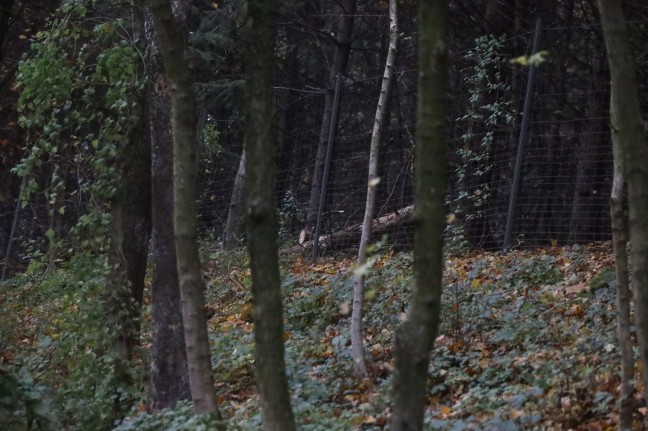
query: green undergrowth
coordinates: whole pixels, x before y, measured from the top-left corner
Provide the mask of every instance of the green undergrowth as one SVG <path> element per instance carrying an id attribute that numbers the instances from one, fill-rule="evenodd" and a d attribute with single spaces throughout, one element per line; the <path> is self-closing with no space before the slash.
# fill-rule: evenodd
<path id="1" fill-rule="evenodd" d="M 619 359 L 615 336 L 615 284 L 609 245 L 519 251 L 448 256 L 445 263 L 443 317 L 430 367 L 426 430 L 610 429 L 615 426 L 619 379 Z M 367 273 L 365 301 L 364 340 L 371 376 L 356 378 L 352 366 L 349 327 L 354 259 L 339 257 L 321 259 L 315 264 L 302 257 L 282 261 L 285 331 L 286 365 L 293 405 L 300 430 L 388 430 L 390 384 L 393 370 L 392 349 L 393 331 L 405 314 L 411 287 L 412 254 L 381 250 Z M 32 408 L 31 414 L 69 418 L 64 406 L 102 407 L 93 396 L 82 403 L 83 391 L 60 392 L 70 374 L 82 389 L 73 368 L 58 356 L 57 334 L 72 324 L 66 317 L 75 307 L 63 300 L 73 285 L 63 271 L 40 278 L 39 286 L 27 276 L 2 286 L 0 297 L 3 366 L 0 376 L 11 373 L 12 378 L 23 382 L 21 392 L 10 394 L 0 401 L 0 411 L 13 414 L 14 423 L 24 425 L 29 403 L 37 400 L 50 403 Z M 204 264 L 213 365 L 219 404 L 230 430 L 260 430 L 261 421 L 254 379 L 254 351 L 250 275 L 243 252 L 211 253 Z M 119 431 L 209 429 L 210 418 L 192 418 L 189 404 L 152 415 L 134 412 L 145 410 L 142 404 L 118 427 Z M 58 422 L 59 429 L 72 429 L 71 424 Z M 98 385 L 97 376 L 87 376 Z M 27 356 L 33 365 L 25 366 Z M 643 419 L 637 412 L 637 425 Z M 20 331 L 12 322 L 20 322 Z"/>

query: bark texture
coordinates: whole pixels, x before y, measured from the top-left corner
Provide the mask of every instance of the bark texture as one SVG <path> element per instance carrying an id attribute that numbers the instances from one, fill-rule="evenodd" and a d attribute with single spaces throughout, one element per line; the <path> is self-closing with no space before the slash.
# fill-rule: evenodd
<path id="1" fill-rule="evenodd" d="M 306 226 L 304 231 L 313 234 L 315 230 L 315 225 L 319 208 L 324 169 L 333 112 L 335 88 L 338 75 L 343 75 L 346 70 L 350 52 L 354 20 L 356 9 L 356 0 L 340 0 L 341 9 L 337 34 L 335 38 L 336 42 L 329 72 L 329 84 L 325 96 L 325 104 L 316 157 L 314 171 L 312 176 L 311 189 L 306 216 Z"/>
<path id="2" fill-rule="evenodd" d="M 371 137 L 368 176 L 368 185 L 362 231 L 358 253 L 357 266 L 362 267 L 367 262 L 367 249 L 371 236 L 371 230 L 374 212 L 376 189 L 379 181 L 378 168 L 379 150 L 390 97 L 397 51 L 398 36 L 397 7 L 396 0 L 389 0 L 389 20 L 390 34 L 388 50 L 382 83 Z M 365 361 L 362 337 L 363 302 L 365 278 L 364 272 L 359 272 L 354 279 L 353 302 L 351 325 L 352 348 L 354 364 L 358 373 L 363 376 L 367 374 L 367 369 Z"/>
<path id="3" fill-rule="evenodd" d="M 410 305 L 405 321 L 397 328 L 394 351 L 396 365 L 393 390 L 391 428 L 395 431 L 422 430 L 426 400 L 427 380 L 430 354 L 438 328 L 439 321 L 442 284 L 445 177 L 446 171 L 446 124 L 447 60 L 446 31 L 448 0 L 423 0 L 419 3 L 418 26 L 418 95 L 416 136 L 415 207 L 414 267 L 415 285 Z"/>
<path id="4" fill-rule="evenodd" d="M 149 119 L 151 139 L 152 167 L 152 234 L 153 238 L 152 311 L 153 318 L 151 360 L 151 381 L 149 407 L 153 412 L 173 406 L 180 400 L 190 399 L 190 392 L 186 350 L 184 339 L 180 294 L 174 238 L 173 215 L 173 138 L 171 132 L 171 110 L 168 82 L 164 73 L 157 46 L 155 31 L 150 15 L 147 15 L 146 36 L 150 52 L 149 74 L 151 83 L 149 90 Z"/>
<path id="5" fill-rule="evenodd" d="M 631 52 L 630 42 L 620 0 L 599 0 L 599 5 L 611 77 L 611 92 L 610 109 L 612 128 L 611 132 L 616 154 L 622 152 L 623 168 L 628 189 L 629 225 L 631 252 L 631 280 L 634 292 L 636 324 L 640 356 L 643 363 L 644 398 L 648 399 L 648 372 L 646 368 L 648 361 L 648 216 L 648 166 L 645 161 L 648 160 L 648 147 L 642 121 L 634 65 L 634 58 Z M 617 244 L 616 230 L 620 228 L 615 225 L 615 256 L 619 247 L 625 247 L 625 244 Z M 621 287 L 623 273 L 618 275 L 618 282 Z M 622 393 L 622 408 L 626 398 L 626 394 Z M 618 203 L 612 209 L 619 211 Z M 624 376 L 630 371 L 623 369 Z M 615 161 L 615 165 L 619 165 L 620 161 Z M 629 389 L 622 386 L 622 391 Z M 617 262 L 617 267 L 623 262 Z"/>
<path id="6" fill-rule="evenodd" d="M 173 166 L 174 217 L 175 245 L 182 306 L 182 310 L 191 394 L 195 410 L 197 414 L 218 413 L 215 397 L 203 294 L 204 282 L 202 278 L 197 239 L 196 194 L 196 153 L 195 98 L 193 91 L 192 78 L 185 57 L 187 47 L 186 38 L 175 21 L 169 0 L 149 0 L 150 9 L 154 18 L 160 52 L 170 87 L 172 114 L 173 154 L 174 160 Z"/>
<path id="7" fill-rule="evenodd" d="M 275 141 L 273 135 L 273 104 L 274 52 L 276 32 L 276 20 L 279 4 L 278 0 L 248 0 L 245 24 L 245 40 L 244 61 L 246 72 L 245 100 L 246 114 L 246 215 L 247 238 L 251 269 L 255 326 L 254 324 L 256 380 L 259 388 L 263 425 L 265 431 L 290 431 L 296 428 L 291 406 L 285 369 L 283 337 L 284 333 L 277 246 L 277 212 L 274 197 L 276 178 L 276 167 L 274 157 Z"/>

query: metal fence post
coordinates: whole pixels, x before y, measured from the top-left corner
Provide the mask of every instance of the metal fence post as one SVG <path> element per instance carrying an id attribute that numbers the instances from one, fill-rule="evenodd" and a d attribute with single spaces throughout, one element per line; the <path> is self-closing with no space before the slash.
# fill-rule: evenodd
<path id="1" fill-rule="evenodd" d="M 517 194 L 519 190 L 522 164 L 524 153 L 524 147 L 527 139 L 531 113 L 531 107 L 533 99 L 533 92 L 537 68 L 534 64 L 530 64 L 524 103 L 523 110 L 523 115 L 512 181 L 508 207 L 506 228 L 503 247 L 506 249 L 511 247 L 513 233 L 516 215 Z M 538 52 L 540 42 L 542 26 L 541 19 L 537 18 L 531 55 Z"/>
<path id="2" fill-rule="evenodd" d="M 334 96 L 333 109 L 328 137 L 326 158 L 322 180 L 320 198 L 318 209 L 316 225 L 313 240 L 313 245 L 312 260 L 315 261 L 318 255 L 320 231 L 323 214 L 325 208 L 328 177 L 329 177 L 330 165 L 335 138 L 335 134 L 337 127 L 337 120 L 339 108 L 340 96 L 342 85 L 342 77 L 339 73 L 336 79 L 336 83 Z"/>

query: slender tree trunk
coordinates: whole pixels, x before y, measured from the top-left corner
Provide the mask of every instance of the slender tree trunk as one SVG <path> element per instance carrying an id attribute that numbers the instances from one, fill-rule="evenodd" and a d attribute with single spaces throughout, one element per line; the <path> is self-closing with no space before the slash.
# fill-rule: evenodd
<path id="1" fill-rule="evenodd" d="M 151 16 L 147 13 L 146 36 L 150 52 L 149 74 L 151 83 L 149 90 L 149 119 L 151 139 L 152 165 L 152 226 L 153 246 L 152 315 L 153 321 L 151 357 L 151 382 L 149 408 L 154 411 L 174 406 L 179 400 L 190 399 L 190 392 L 186 350 L 182 318 L 181 303 L 174 238 L 173 217 L 173 138 L 171 132 L 171 109 L 169 95 L 169 85 L 163 69 L 157 46 L 155 31 Z"/>
<path id="2" fill-rule="evenodd" d="M 361 269 L 366 263 L 367 246 L 370 241 L 375 202 L 376 188 L 379 181 L 378 172 L 378 165 L 379 149 L 391 92 L 398 40 L 397 7 L 396 0 L 389 0 L 390 37 L 383 79 L 371 138 L 368 177 L 368 186 L 361 238 L 359 247 L 357 264 L 359 269 L 354 279 L 353 304 L 351 323 L 351 331 L 353 360 L 357 372 L 364 377 L 368 373 L 365 361 L 362 337 L 362 323 L 365 274 Z"/>
<path id="3" fill-rule="evenodd" d="M 245 187 L 245 180 L 246 172 L 245 168 L 246 162 L 246 155 L 245 150 L 243 150 L 236 176 L 234 182 L 227 219 L 223 233 L 223 249 L 229 250 L 241 245 L 242 236 L 244 225 Z"/>
<path id="4" fill-rule="evenodd" d="M 148 0 L 154 18 L 160 52 L 169 82 L 171 93 L 173 148 L 173 177 L 175 245 L 182 306 L 182 311 L 189 372 L 190 389 L 195 411 L 199 414 L 218 413 L 215 397 L 203 294 L 204 286 L 202 276 L 197 243 L 196 190 L 196 153 L 195 98 L 193 91 L 192 78 L 185 57 L 186 47 L 186 38 L 175 21 L 169 0 Z"/>
<path id="5" fill-rule="evenodd" d="M 326 154 L 329 143 L 328 139 L 333 113 L 335 85 L 338 76 L 345 73 L 349 57 L 351 45 L 351 39 L 356 8 L 356 0 L 341 0 L 339 3 L 341 7 L 341 15 L 339 19 L 334 52 L 329 74 L 329 85 L 326 91 L 324 111 L 320 133 L 314 170 L 312 177 L 310 196 L 306 213 L 306 224 L 305 229 L 306 239 L 310 239 L 310 235 L 314 234 L 319 206 Z"/>
<path id="6" fill-rule="evenodd" d="M 244 61 L 246 73 L 245 102 L 246 110 L 246 149 L 247 177 L 246 190 L 247 238 L 252 276 L 252 289 L 254 308 L 255 363 L 257 384 L 259 388 L 264 431 L 290 431 L 296 429 L 291 407 L 285 368 L 283 339 L 284 335 L 282 303 L 277 246 L 277 214 L 274 196 L 276 180 L 275 145 L 273 134 L 273 106 L 274 52 L 276 32 L 276 20 L 279 4 L 278 0 L 249 0 L 245 26 Z"/>
<path id="7" fill-rule="evenodd" d="M 632 429 L 633 402 L 634 386 L 633 388 L 634 364 L 633 344 L 631 336 L 631 330 L 630 305 L 632 298 L 629 281 L 628 253 L 626 247 L 628 239 L 627 225 L 623 210 L 624 196 L 624 179 L 622 154 L 619 147 L 618 138 L 613 141 L 614 159 L 614 176 L 610 201 L 613 242 L 616 268 L 617 290 L 617 328 L 621 359 L 621 377 L 619 407 L 619 430 L 623 431 Z"/>
<path id="8" fill-rule="evenodd" d="M 644 397 L 648 399 L 648 315 L 648 216 L 648 164 L 648 147 L 646 143 L 638 97 L 638 91 L 634 69 L 634 58 L 631 52 L 630 42 L 620 0 L 599 0 L 599 5 L 611 77 L 611 98 L 610 105 L 613 141 L 623 155 L 623 169 L 628 187 L 629 225 L 631 252 L 631 280 L 634 290 L 635 314 L 640 356 L 643 362 Z"/>
<path id="9" fill-rule="evenodd" d="M 391 428 L 394 431 L 422 430 L 426 400 L 427 379 L 430 355 L 438 329 L 440 315 L 441 285 L 443 256 L 444 204 L 446 164 L 446 126 L 447 60 L 446 29 L 448 13 L 448 0 L 422 0 L 419 4 L 418 25 L 418 95 L 416 131 L 417 137 L 415 202 L 414 272 L 415 278 L 414 290 L 406 319 L 397 329 L 394 350 L 396 365 L 393 390 Z"/>

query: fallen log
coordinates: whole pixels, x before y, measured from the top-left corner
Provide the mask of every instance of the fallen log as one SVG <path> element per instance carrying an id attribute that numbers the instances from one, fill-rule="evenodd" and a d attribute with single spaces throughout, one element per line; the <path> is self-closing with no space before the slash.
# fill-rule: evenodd
<path id="1" fill-rule="evenodd" d="M 339 248 L 343 248 L 358 242 L 361 236 L 362 230 L 362 222 L 345 228 L 329 235 L 321 235 L 319 238 L 319 250 L 324 251 Z M 414 206 L 410 205 L 387 215 L 378 218 L 373 220 L 371 232 L 374 236 L 384 233 L 397 226 L 411 221 L 413 213 Z M 287 251 L 294 254 L 308 252 L 312 250 L 314 243 L 313 239 L 291 247 Z"/>

